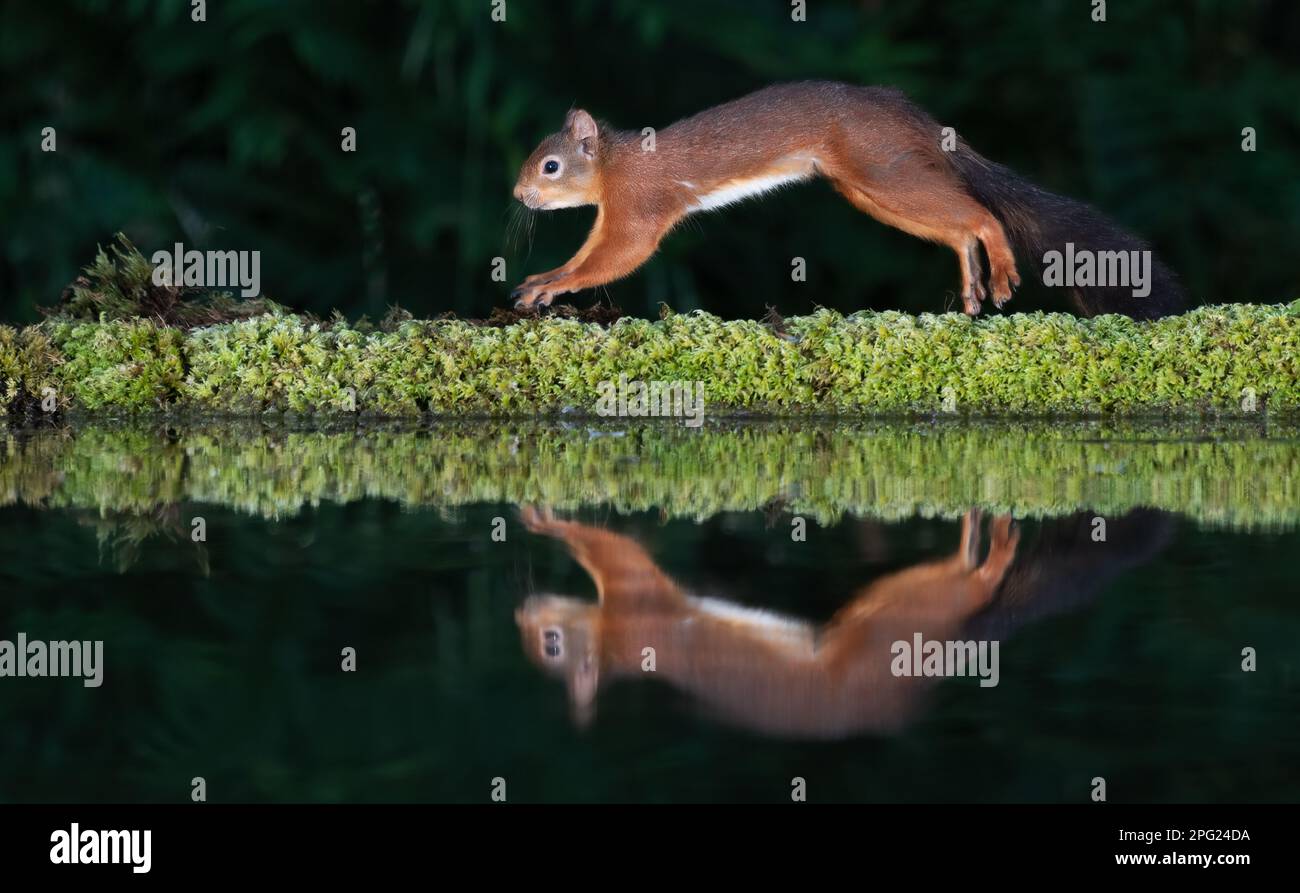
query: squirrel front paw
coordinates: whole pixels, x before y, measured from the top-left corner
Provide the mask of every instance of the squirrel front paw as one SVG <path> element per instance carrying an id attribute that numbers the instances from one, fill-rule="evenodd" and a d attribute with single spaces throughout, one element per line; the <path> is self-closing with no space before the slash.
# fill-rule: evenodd
<path id="1" fill-rule="evenodd" d="M 543 533 L 555 526 L 557 520 L 553 512 L 549 507 L 532 505 L 521 506 L 519 510 L 520 517 L 526 529 L 534 533 Z"/>
<path id="2" fill-rule="evenodd" d="M 549 306 L 554 297 L 546 284 L 529 285 L 525 283 L 512 290 L 510 297 L 515 299 L 514 308 L 518 310 L 538 309 Z"/>
<path id="3" fill-rule="evenodd" d="M 572 280 L 568 280 L 564 274 L 536 274 L 527 278 L 511 292 L 511 297 L 515 299 L 514 307 L 519 310 L 538 309 L 549 306 L 555 297 L 575 290 L 572 286 Z"/>

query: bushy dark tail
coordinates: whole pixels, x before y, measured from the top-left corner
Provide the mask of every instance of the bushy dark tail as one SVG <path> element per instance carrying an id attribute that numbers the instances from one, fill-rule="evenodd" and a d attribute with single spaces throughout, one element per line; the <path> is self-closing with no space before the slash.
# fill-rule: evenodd
<path id="1" fill-rule="evenodd" d="M 1025 540 L 1001 584 L 995 601 L 962 630 L 962 638 L 1003 640 L 1028 623 L 1081 608 L 1108 590 L 1115 580 L 1155 559 L 1174 538 L 1177 526 L 1174 514 L 1154 509 L 1136 509 L 1123 516 L 1107 518 L 1108 537 L 1100 543 L 1092 539 L 1094 511 L 1043 521 L 1035 538 Z"/>
<path id="2" fill-rule="evenodd" d="M 1148 245 L 1087 205 L 1043 190 L 1002 165 L 989 161 L 962 143 L 955 152 L 946 153 L 972 195 L 993 213 L 1003 227 L 1022 264 L 1029 263 L 1021 273 L 1042 283 L 1046 267 L 1044 256 L 1053 250 L 1065 254 L 1069 242 L 1075 251 L 1112 252 L 1150 251 Z M 1153 319 L 1182 312 L 1187 306 L 1186 296 L 1175 274 L 1151 253 L 1149 294 L 1135 297 L 1133 285 L 1078 285 L 1067 287 L 1075 303 L 1085 316 L 1117 312 L 1137 319 Z"/>

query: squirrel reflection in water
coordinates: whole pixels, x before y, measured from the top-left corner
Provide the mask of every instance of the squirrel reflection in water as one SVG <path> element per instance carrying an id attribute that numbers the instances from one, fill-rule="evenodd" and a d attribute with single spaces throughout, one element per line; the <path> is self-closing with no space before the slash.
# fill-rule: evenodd
<path id="1" fill-rule="evenodd" d="M 950 555 L 885 575 L 861 589 L 827 622 L 821 625 L 717 599 L 692 596 L 666 574 L 637 542 L 613 531 L 557 518 L 548 511 L 526 507 L 521 514 L 528 530 L 562 541 L 596 584 L 598 601 L 543 594 L 530 595 L 515 612 L 525 654 L 548 674 L 565 680 L 575 722 L 586 726 L 594 717 L 598 692 L 617 680 L 654 678 L 692 697 L 712 717 L 755 732 L 779 737 L 829 739 L 899 730 L 916 715 L 936 677 L 899 672 L 899 643 L 1001 640 L 1027 621 L 1068 609 L 1097 593 L 1119 572 L 1150 557 L 1168 538 L 1170 522 L 1161 512 L 1138 511 L 1110 523 L 1120 535 L 1098 544 L 1089 535 L 1089 515 L 1044 522 L 1033 548 L 1017 558 L 1020 531 L 1008 515 L 990 520 L 988 554 L 981 560 L 981 517 L 974 508 L 962 517 L 959 547 Z"/>

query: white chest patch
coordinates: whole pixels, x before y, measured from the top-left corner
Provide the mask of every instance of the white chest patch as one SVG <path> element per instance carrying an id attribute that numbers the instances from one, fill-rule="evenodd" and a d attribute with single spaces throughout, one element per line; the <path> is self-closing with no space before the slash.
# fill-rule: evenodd
<path id="1" fill-rule="evenodd" d="M 762 194 L 792 183 L 801 181 L 811 178 L 813 172 L 810 164 L 807 168 L 793 168 L 786 171 L 749 178 L 730 180 L 707 192 L 698 192 L 692 184 L 682 183 L 695 191 L 695 203 L 690 207 L 689 212 L 712 210 L 738 202 L 746 198 Z"/>
<path id="2" fill-rule="evenodd" d="M 811 652 L 815 644 L 816 633 L 812 624 L 802 620 L 760 609 L 739 605 L 719 599 L 688 596 L 687 602 L 702 613 L 745 629 L 756 637 L 791 648 L 799 652 Z"/>

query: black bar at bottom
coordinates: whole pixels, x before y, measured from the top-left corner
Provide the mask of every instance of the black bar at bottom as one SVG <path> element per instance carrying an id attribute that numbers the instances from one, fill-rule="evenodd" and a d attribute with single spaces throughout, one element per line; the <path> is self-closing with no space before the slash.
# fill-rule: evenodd
<path id="1" fill-rule="evenodd" d="M 1086 806 L 823 806 L 793 803 L 785 806 L 542 806 L 499 804 L 476 806 L 174 805 L 0 806 L 0 861 L 7 880 L 32 874 L 91 882 L 150 877 L 179 880 L 240 880 L 282 876 L 334 883 L 352 877 L 373 879 L 405 872 L 446 882 L 466 871 L 489 882 L 518 873 L 534 884 L 566 883 L 599 868 L 678 881 L 708 870 L 736 879 L 752 874 L 769 882 L 787 871 L 795 881 L 810 870 L 901 871 L 991 877 L 1040 876 L 1044 868 L 1065 876 L 1103 872 L 1157 878 L 1194 871 L 1225 881 L 1252 867 L 1282 867 L 1294 857 L 1293 832 L 1299 809 L 1288 805 L 1232 806 L 1137 806 L 1102 804 Z M 99 833 L 148 830 L 148 872 L 144 868 L 143 834 L 128 852 L 126 835 Z M 111 859 L 116 846 L 119 863 L 84 864 L 82 855 Z M 74 826 L 80 844 L 73 865 L 70 853 Z"/>

